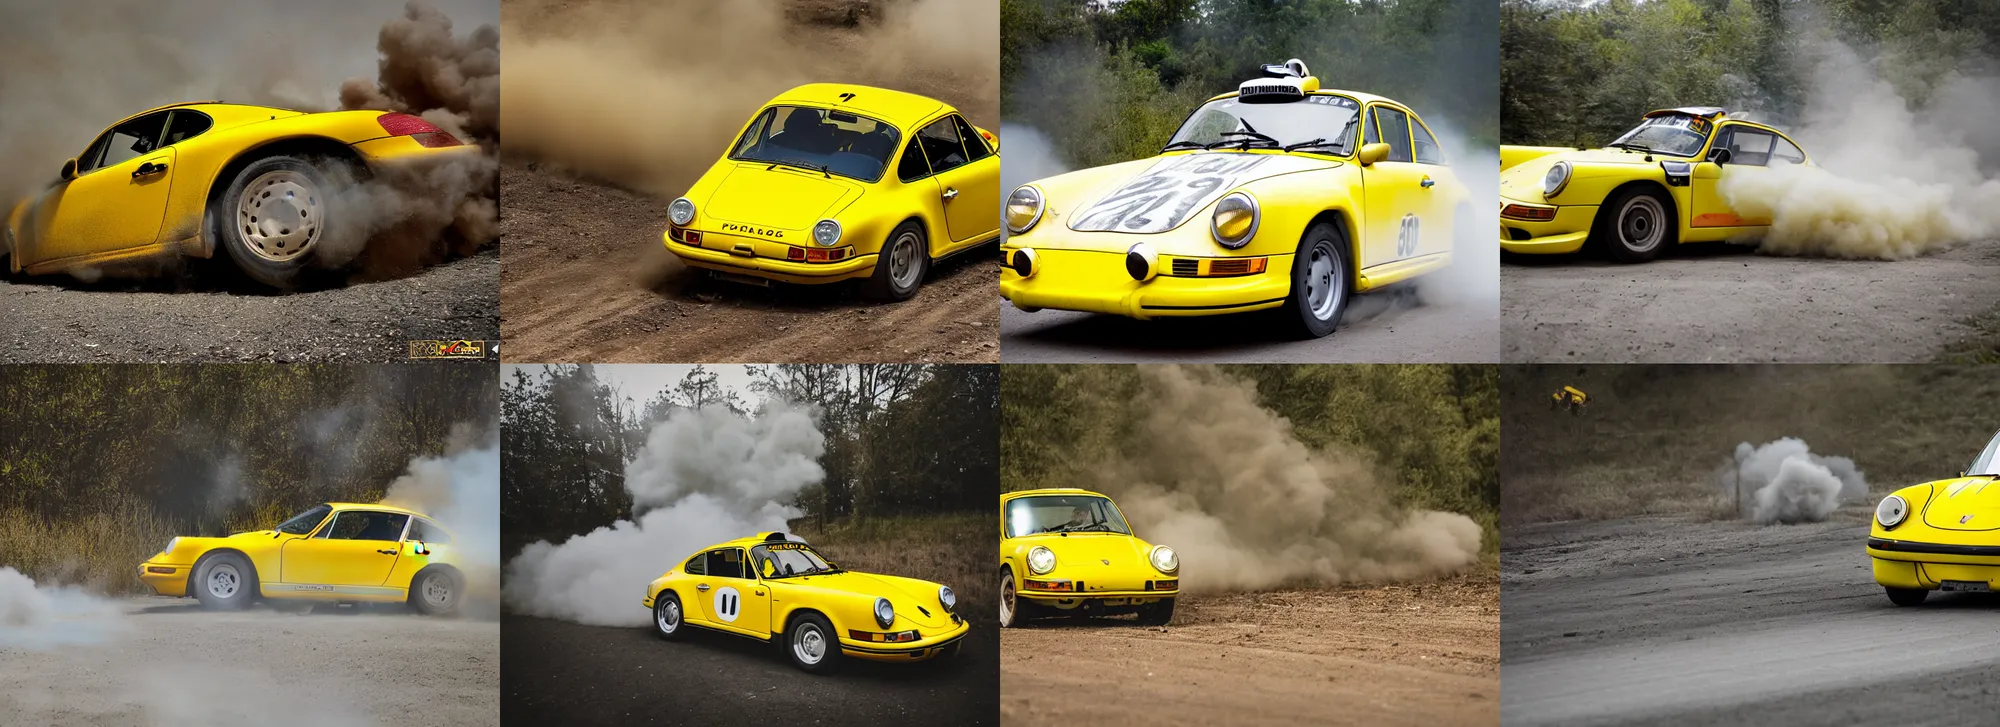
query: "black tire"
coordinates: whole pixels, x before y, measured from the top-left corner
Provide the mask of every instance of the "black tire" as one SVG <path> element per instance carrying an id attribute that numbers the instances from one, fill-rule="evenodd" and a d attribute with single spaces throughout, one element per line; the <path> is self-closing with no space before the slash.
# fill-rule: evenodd
<path id="1" fill-rule="evenodd" d="M 1281 327 L 1291 336 L 1303 339 L 1319 338 L 1334 333 L 1352 295 L 1352 263 L 1345 235 L 1334 224 L 1320 223 L 1309 228 L 1298 246 L 1292 263 L 1290 292 L 1284 304 L 1275 310 Z M 1322 276 L 1314 276 L 1312 267 L 1323 260 L 1329 267 Z"/>
<path id="2" fill-rule="evenodd" d="M 1613 197 L 1608 205 L 1601 210 L 1592 238 L 1598 240 L 1612 259 L 1624 263 L 1648 262 L 1658 257 L 1664 250 L 1677 242 L 1678 224 L 1671 199 L 1655 189 L 1641 186 L 1628 188 Z"/>
<path id="3" fill-rule="evenodd" d="M 422 614 L 435 616 L 456 614 L 461 607 L 464 599 L 464 579 L 456 572 L 447 568 L 433 567 L 420 572 L 412 581 L 408 598 L 410 605 Z"/>
<path id="4" fill-rule="evenodd" d="M 655 598 L 653 621 L 656 635 L 666 641 L 678 641 L 684 639 L 687 631 L 684 609 L 677 595 L 672 590 L 665 590 Z"/>
<path id="5" fill-rule="evenodd" d="M 1017 628 L 1025 625 L 1027 621 L 1035 616 L 1035 604 L 1018 596 L 1018 589 L 1011 569 L 1003 568 L 1000 577 L 1000 625 L 1004 628 Z"/>
<path id="6" fill-rule="evenodd" d="M 258 595 L 258 583 L 255 571 L 247 559 L 237 553 L 225 552 L 206 556 L 198 562 L 188 586 L 200 603 L 206 608 L 218 610 L 237 610 L 248 606 Z"/>
<path id="7" fill-rule="evenodd" d="M 1916 589 L 1885 587 L 1886 594 L 1890 601 L 1899 607 L 1913 607 L 1922 604 L 1927 598 L 1929 590 L 1925 589 Z"/>
<path id="8" fill-rule="evenodd" d="M 330 240 L 344 240 L 348 234 L 337 191 L 326 168 L 334 162 L 314 162 L 290 156 L 272 156 L 245 166 L 208 210 L 209 234 L 243 274 L 273 288 L 289 289 L 319 257 L 323 244 Z M 246 195 L 271 195 L 276 198 L 252 199 L 243 220 L 238 213 Z M 254 215 L 261 205 L 283 219 Z M 252 183 L 265 191 L 250 190 Z M 299 226 L 284 224 L 296 221 Z"/>
<path id="9" fill-rule="evenodd" d="M 1174 610 L 1175 598 L 1166 598 L 1154 603 L 1141 606 L 1138 614 L 1139 622 L 1144 625 L 1161 626 L 1168 624 L 1171 620 Z"/>
<path id="10" fill-rule="evenodd" d="M 826 673 L 836 670 L 842 657 L 837 636 L 830 623 L 820 614 L 807 612 L 795 617 L 787 628 L 779 645 L 796 668 L 812 673 Z M 815 636 L 819 639 L 817 651 L 813 651 L 809 641 Z M 809 657 L 813 652 L 819 655 L 816 661 Z"/>
<path id="11" fill-rule="evenodd" d="M 884 242 L 871 277 L 865 282 L 863 292 L 866 297 L 879 301 L 896 302 L 907 300 L 915 295 L 928 272 L 930 261 L 927 237 L 921 224 L 911 219 L 893 229 Z M 901 253 L 907 255 L 901 276 L 895 271 L 898 250 L 907 245 L 911 247 Z"/>

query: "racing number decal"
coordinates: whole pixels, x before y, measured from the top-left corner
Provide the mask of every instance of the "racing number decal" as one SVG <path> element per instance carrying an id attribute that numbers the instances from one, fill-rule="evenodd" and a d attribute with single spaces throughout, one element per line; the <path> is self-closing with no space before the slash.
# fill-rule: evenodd
<path id="1" fill-rule="evenodd" d="M 1420 226 L 1419 219 L 1414 213 L 1405 215 L 1402 219 L 1396 248 L 1398 259 L 1407 258 L 1415 254 L 1417 250 L 1420 237 Z"/>
<path id="2" fill-rule="evenodd" d="M 740 592 L 732 587 L 721 587 L 714 596 L 714 610 L 718 617 L 727 622 L 734 622 L 740 614 Z"/>

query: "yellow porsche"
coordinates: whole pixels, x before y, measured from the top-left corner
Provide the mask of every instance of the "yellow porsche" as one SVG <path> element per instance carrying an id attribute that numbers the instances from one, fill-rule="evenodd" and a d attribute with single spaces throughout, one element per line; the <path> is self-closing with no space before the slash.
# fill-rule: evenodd
<path id="1" fill-rule="evenodd" d="M 719 544 L 702 550 L 648 584 L 643 604 L 652 611 L 655 634 L 668 641 L 683 639 L 689 626 L 780 644 L 794 666 L 809 672 L 825 672 L 836 668 L 844 657 L 893 662 L 914 662 L 956 655 L 970 626 L 956 611 L 956 596 L 948 586 L 918 579 L 854 572 L 837 567 L 804 542 L 774 531 Z"/>
<path id="2" fill-rule="evenodd" d="M 1731 117 L 1720 107 L 1690 107 L 1652 111 L 1635 127 L 1601 149 L 1502 146 L 1500 248 L 1517 254 L 1559 254 L 1576 252 L 1590 242 L 1601 246 L 1613 259 L 1624 262 L 1649 262 L 1674 243 L 1754 240 L 1760 238 L 1772 222 L 1768 216 L 1740 212 L 1719 192 L 1726 178 L 1760 174 L 1778 165 L 1811 163 L 1805 153 L 1782 132 L 1767 125 Z"/>
<path id="3" fill-rule="evenodd" d="M 274 287 L 285 287 L 313 261 L 326 240 L 367 234 L 339 195 L 342 186 L 389 165 L 418 164 L 480 152 L 419 117 L 379 111 L 301 112 L 271 107 L 196 101 L 153 109 L 120 121 L 98 135 L 80 155 L 62 163 L 59 180 L 38 195 L 15 204 L 0 230 L 0 257 L 9 258 L 8 271 L 41 274 L 128 263 L 164 256 L 213 257 L 219 248 L 247 276 Z"/>
<path id="4" fill-rule="evenodd" d="M 375 504 L 329 503 L 314 506 L 271 529 L 222 537 L 176 537 L 163 550 L 139 566 L 140 579 L 161 596 L 195 597 L 205 608 L 239 609 L 258 599 L 335 602 L 405 603 L 424 614 L 449 614 L 458 611 L 465 589 L 465 578 L 455 563 L 452 535 L 425 514 L 401 508 Z"/>
<path id="5" fill-rule="evenodd" d="M 1170 622 L 1179 590 L 1178 555 L 1166 545 L 1153 545 L 1135 536 L 1116 505 L 1106 495 L 1073 488 L 1055 488 L 1006 493 L 1001 496 L 1000 587 L 1000 619 L 1002 627 L 1019 627 L 1032 618 L 1048 615 L 1103 616 L 1137 613 L 1139 623 L 1157 625 Z"/>
<path id="6" fill-rule="evenodd" d="M 726 152 L 684 195 L 671 202 L 664 246 L 687 264 L 736 282 L 814 284 L 864 278 L 864 293 L 878 300 L 901 301 L 914 296 L 933 262 L 998 239 L 999 160 L 997 137 L 968 123 L 955 108 L 934 99 L 897 91 L 847 84 L 810 84 L 791 89 L 768 102 L 749 121 Z"/>
<path id="7" fill-rule="evenodd" d="M 1872 561 L 1875 581 L 1885 588 L 1888 599 L 1899 606 L 1921 605 L 1931 591 L 1989 593 L 2000 588 L 2000 433 L 1995 437 L 1959 477 L 1906 487 L 1878 502 L 1866 550 Z"/>
<path id="8" fill-rule="evenodd" d="M 1242 83 L 1237 91 L 1216 96 L 1194 111 L 1156 157 L 1078 171 L 1024 184 L 1011 192 L 1004 209 L 1009 236 L 1003 244 L 1002 296 L 1022 312 L 1056 309 L 1123 315 L 1143 319 L 1274 310 L 1277 320 L 1302 337 L 1322 337 L 1336 330 L 1352 293 L 1367 292 L 1444 268 L 1452 262 L 1454 232 L 1471 221 L 1469 193 L 1454 174 L 1435 135 L 1410 107 L 1377 95 L 1322 89 L 1300 61 L 1264 66 L 1264 77 Z"/>

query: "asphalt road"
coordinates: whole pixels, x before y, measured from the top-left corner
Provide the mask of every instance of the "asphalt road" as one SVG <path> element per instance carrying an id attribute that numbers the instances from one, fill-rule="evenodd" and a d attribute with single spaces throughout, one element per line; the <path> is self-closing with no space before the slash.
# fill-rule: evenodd
<path id="1" fill-rule="evenodd" d="M 1903 261 L 1854 261 L 1757 255 L 1750 247 L 1720 244 L 1681 246 L 1654 262 L 1634 265 L 1618 264 L 1588 253 L 1562 256 L 1509 256 L 1501 268 L 1501 330 L 1504 361 L 1535 363 L 1685 363 L 1732 362 L 1886 363 L 1930 361 L 1948 346 L 1977 332 L 1966 320 L 2000 308 L 2000 245 L 1987 242 L 1964 245 L 1945 252 Z"/>
<path id="2" fill-rule="evenodd" d="M 500 628 L 495 621 L 422 617 L 400 608 L 320 607 L 312 610 L 257 608 L 236 612 L 207 612 L 192 600 L 146 597 L 118 602 L 119 617 L 61 618 L 44 628 L 88 635 L 53 651 L 0 647 L 0 724 L 93 727 L 188 725 L 246 727 L 278 723 L 316 727 L 493 725 L 498 719 Z"/>
<path id="3" fill-rule="evenodd" d="M 998 717 L 998 645 L 993 625 L 975 622 L 957 660 L 903 665 L 848 660 L 836 673 L 815 676 L 796 669 L 772 646 L 741 637 L 694 629 L 683 642 L 663 642 L 647 628 L 606 628 L 510 614 L 503 616 L 502 681 L 504 724 L 515 725 L 792 725 L 995 725 Z"/>
<path id="4" fill-rule="evenodd" d="M 2000 704 L 2000 629 L 1995 629 L 1997 599 L 1966 594 L 1937 595 L 1918 609 L 1895 608 L 1872 580 L 1863 544 L 1868 534 L 1866 508 L 1852 506 L 1827 523 L 1761 527 L 1744 523 L 1655 518 L 1510 527 L 1503 543 L 1502 721 L 1509 725 L 1959 725 L 1991 722 Z"/>

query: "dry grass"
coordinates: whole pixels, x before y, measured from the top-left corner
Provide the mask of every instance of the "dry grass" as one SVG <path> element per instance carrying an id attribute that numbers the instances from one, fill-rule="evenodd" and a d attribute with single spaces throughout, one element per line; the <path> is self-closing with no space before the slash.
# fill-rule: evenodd
<path id="1" fill-rule="evenodd" d="M 163 549 L 171 538 L 179 534 L 172 525 L 131 503 L 117 503 L 106 513 L 60 521 L 46 520 L 20 510 L 0 511 L 0 567 L 11 567 L 44 584 L 76 585 L 105 594 L 130 594 L 151 592 L 137 577 L 137 565 Z"/>
<path id="2" fill-rule="evenodd" d="M 804 521 L 793 523 L 794 531 L 843 568 L 935 581 L 952 587 L 960 603 L 959 612 L 969 620 L 985 623 L 997 622 L 997 583 L 987 575 L 997 570 L 997 528 L 993 515 L 972 513 L 916 517 L 853 519 L 820 527 Z"/>

